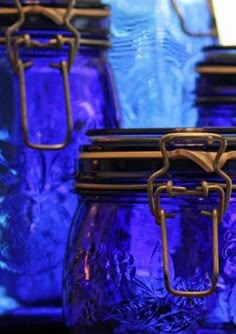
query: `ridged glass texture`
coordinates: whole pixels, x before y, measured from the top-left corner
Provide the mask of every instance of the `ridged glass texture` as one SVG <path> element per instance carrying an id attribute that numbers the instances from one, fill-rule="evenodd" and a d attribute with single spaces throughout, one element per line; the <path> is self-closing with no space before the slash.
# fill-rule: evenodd
<path id="1" fill-rule="evenodd" d="M 200 70 L 196 81 L 195 88 L 190 94 L 192 95 L 194 103 L 198 110 L 198 119 L 197 126 L 201 127 L 208 126 L 220 126 L 231 127 L 236 125 L 236 108 L 235 104 L 236 88 L 236 80 L 234 70 L 236 67 L 236 53 L 234 48 L 212 47 L 203 51 L 201 61 L 197 65 L 193 65 L 192 71 Z M 232 70 L 228 71 L 230 65 Z M 212 73 L 207 73 L 208 70 Z"/>
<path id="2" fill-rule="evenodd" d="M 28 304 L 41 302 L 48 304 L 51 300 L 60 298 L 61 292 L 61 271 L 67 234 L 77 202 L 76 196 L 72 192 L 73 186 L 74 162 L 78 156 L 79 145 L 86 142 L 85 133 L 88 128 L 116 127 L 116 110 L 110 69 L 106 56 L 106 51 L 81 48 L 71 69 L 69 76 L 73 117 L 73 130 L 71 142 L 65 149 L 53 151 L 46 151 L 28 148 L 23 141 L 23 135 L 21 127 L 21 110 L 19 92 L 19 82 L 13 73 L 3 46 L 0 51 L 0 209 L 0 295 L 0 300 L 6 301 L 6 307 L 2 310 L 16 306 L 14 302 L 10 303 L 12 297 L 19 302 Z M 33 66 L 25 71 L 29 130 L 29 139 L 35 143 L 53 144 L 64 141 L 66 133 L 66 121 L 65 102 L 62 76 L 59 70 L 49 66 L 52 62 L 57 63 L 66 58 L 66 54 L 58 52 L 46 52 L 34 54 L 30 53 L 22 55 L 23 59 L 32 59 Z"/>
<path id="3" fill-rule="evenodd" d="M 144 5 L 143 1 L 122 0 L 107 0 L 111 5 L 113 15 L 112 24 L 112 35 L 113 47 L 110 57 L 114 70 L 120 99 L 122 115 L 122 125 L 127 128 L 140 127 L 172 127 L 195 126 L 197 121 L 197 111 L 193 104 L 192 98 L 190 93 L 194 88 L 196 75 L 192 66 L 189 71 L 189 62 L 193 63 L 199 59 L 199 52 L 203 46 L 210 45 L 213 41 L 212 37 L 203 38 L 189 37 L 181 29 L 179 20 L 169 0 L 146 0 Z M 211 26 L 211 17 L 205 0 L 176 0 L 183 14 L 187 28 L 194 32 L 207 32 Z"/>
<path id="4" fill-rule="evenodd" d="M 84 199 L 74 219 L 68 243 L 64 281 L 64 301 L 67 324 L 76 334 L 87 333 L 184 333 L 188 334 L 205 333 L 236 333 L 236 268 L 235 253 L 236 247 L 235 200 L 231 201 L 229 209 L 219 227 L 220 276 L 215 294 L 205 298 L 194 298 L 176 297 L 167 292 L 164 282 L 162 252 L 161 229 L 152 215 L 145 197 L 140 201 L 140 196 L 130 198 L 125 193 L 122 197 L 100 196 Z M 215 205 L 214 197 L 210 201 L 194 198 L 181 197 L 181 199 L 162 200 L 162 207 L 168 212 L 175 212 L 176 218 L 167 219 L 167 229 L 168 233 L 170 274 L 172 287 L 184 291 L 200 291 L 210 288 L 212 273 L 212 220 L 199 214 L 201 210 L 212 210 Z"/>

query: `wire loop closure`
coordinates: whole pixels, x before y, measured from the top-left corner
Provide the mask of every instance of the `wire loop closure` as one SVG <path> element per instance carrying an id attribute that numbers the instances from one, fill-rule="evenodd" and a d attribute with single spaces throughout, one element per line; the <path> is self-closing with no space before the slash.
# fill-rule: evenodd
<path id="1" fill-rule="evenodd" d="M 232 182 L 230 178 L 220 167 L 220 160 L 227 147 L 226 139 L 220 135 L 212 133 L 174 133 L 163 136 L 160 142 L 160 149 L 163 156 L 164 166 L 158 171 L 152 174 L 148 180 L 148 194 L 150 210 L 155 217 L 157 224 L 161 226 L 163 262 L 164 266 L 164 277 L 166 288 L 169 292 L 176 296 L 183 297 L 204 297 L 208 296 L 214 292 L 216 288 L 219 275 L 219 254 L 218 231 L 218 226 L 227 208 L 232 191 Z M 207 198 L 211 192 L 216 192 L 219 197 L 219 203 L 218 208 L 214 208 L 212 212 L 206 211 L 201 211 L 201 214 L 212 218 L 213 228 L 212 233 L 213 247 L 213 277 L 211 287 L 204 291 L 182 291 L 174 289 L 171 285 L 168 255 L 168 243 L 166 223 L 166 218 L 174 218 L 176 214 L 166 212 L 161 206 L 161 195 L 165 192 L 168 197 L 176 197 L 181 195 L 188 196 L 197 196 Z M 206 181 L 202 181 L 201 185 L 193 189 L 188 189 L 187 187 L 175 186 L 171 180 L 165 183 L 158 184 L 155 180 L 168 172 L 170 164 L 167 148 L 167 143 L 174 143 L 174 144 L 187 141 L 202 141 L 211 144 L 217 142 L 221 145 L 220 146 L 213 163 L 213 171 L 225 181 L 221 184 L 211 184 Z"/>
<path id="2" fill-rule="evenodd" d="M 63 16 L 60 15 L 60 12 L 47 10 L 45 7 L 38 5 L 30 5 L 23 8 L 20 0 L 13 0 L 19 16 L 18 21 L 6 29 L 6 46 L 10 62 L 14 71 L 19 77 L 20 88 L 21 110 L 23 134 L 24 141 L 27 146 L 34 149 L 49 150 L 62 149 L 69 144 L 71 137 L 73 128 L 69 79 L 68 77 L 70 69 L 74 61 L 80 45 L 80 33 L 71 23 L 71 14 L 77 0 L 69 0 L 68 6 Z M 56 64 L 54 62 L 48 65 L 59 70 L 61 74 L 63 82 L 65 95 L 66 115 L 67 122 L 66 129 L 66 136 L 64 142 L 51 145 L 44 144 L 32 143 L 29 138 L 28 114 L 27 105 L 27 92 L 25 78 L 25 71 L 34 65 L 32 61 L 24 62 L 20 57 L 20 48 L 24 48 L 28 49 L 32 48 L 49 49 L 62 49 L 66 46 L 68 46 L 68 59 Z M 29 34 L 19 35 L 15 35 L 20 29 L 24 23 L 26 18 L 26 14 L 43 14 L 49 18 L 58 25 L 63 25 L 73 35 L 70 37 L 66 37 L 59 34 L 46 42 L 33 39 Z"/>

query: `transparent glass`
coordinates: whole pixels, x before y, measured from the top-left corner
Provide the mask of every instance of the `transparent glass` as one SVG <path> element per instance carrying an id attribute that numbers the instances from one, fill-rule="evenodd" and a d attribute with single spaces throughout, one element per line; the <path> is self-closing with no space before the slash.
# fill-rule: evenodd
<path id="1" fill-rule="evenodd" d="M 150 211 L 145 193 L 140 199 L 140 193 L 129 197 L 127 193 L 122 195 L 111 195 L 83 196 L 73 221 L 68 241 L 64 277 L 64 309 L 67 325 L 75 334 L 94 333 L 163 333 L 236 333 L 236 310 L 235 306 L 236 290 L 236 268 L 235 253 L 236 249 L 235 200 L 231 201 L 228 211 L 219 227 L 220 275 L 216 291 L 210 297 L 196 298 L 177 297 L 167 292 L 164 281 L 161 230 Z M 201 215 L 200 210 L 213 210 L 217 200 L 213 197 L 208 200 L 200 198 L 179 196 L 178 199 L 162 199 L 162 205 L 166 212 L 175 212 L 175 218 L 167 219 L 167 230 L 168 234 L 170 274 L 172 287 L 184 291 L 201 291 L 210 288 L 212 273 L 212 219 Z"/>
<path id="2" fill-rule="evenodd" d="M 198 113 L 199 117 L 197 123 L 198 127 L 214 126 L 219 127 L 235 127 L 236 125 L 236 106 L 232 104 L 232 105 L 223 103 L 222 105 L 216 105 L 212 104 L 209 106 L 210 105 L 200 106 L 198 108 Z"/>
<path id="3" fill-rule="evenodd" d="M 113 48 L 110 57 L 116 79 L 122 114 L 122 126 L 126 128 L 171 127 L 192 127 L 196 125 L 198 115 L 196 108 L 186 108 L 192 100 L 189 94 L 185 92 L 184 88 L 187 83 L 195 80 L 196 74 L 193 68 L 185 73 L 184 68 L 190 62 L 197 60 L 196 56 L 203 47 L 215 43 L 215 39 L 211 37 L 190 37 L 183 32 L 177 15 L 170 0 L 146 0 L 144 5 L 142 1 L 122 0 L 107 0 L 111 5 L 113 15 L 111 23 Z M 176 0 L 183 15 L 187 28 L 194 32 L 207 32 L 212 28 L 211 15 L 208 8 L 206 0 Z"/>
<path id="4" fill-rule="evenodd" d="M 0 193 L 0 313 L 7 311 L 19 304 L 35 304 L 39 303 L 47 305 L 52 301 L 60 299 L 61 293 L 61 272 L 67 233 L 77 202 L 77 198 L 72 192 L 73 186 L 74 162 L 78 157 L 78 149 L 80 144 L 86 142 L 85 132 L 90 128 L 113 127 L 117 126 L 117 117 L 116 100 L 113 86 L 111 70 L 106 55 L 107 51 L 102 49 L 81 47 L 69 74 L 73 123 L 73 129 L 71 141 L 65 149 L 59 150 L 38 150 L 27 147 L 23 140 L 18 76 L 13 73 L 4 47 L 0 48 L 0 180 L 1 184 Z M 23 61 L 31 58 L 33 65 L 25 71 L 27 114 L 29 126 L 29 139 L 33 142 L 39 144 L 53 144 L 63 142 L 67 133 L 66 122 L 66 110 L 62 76 L 59 70 L 50 66 L 51 63 L 60 63 L 67 55 L 66 51 L 37 52 L 28 50 L 21 54 Z"/>
<path id="5" fill-rule="evenodd" d="M 187 112 L 193 113 L 195 109 L 196 115 L 196 127 L 231 127 L 236 125 L 236 106 L 235 108 L 236 81 L 234 72 L 234 68 L 236 64 L 236 49 L 233 47 L 226 47 L 214 46 L 212 47 L 208 47 L 200 52 L 184 66 L 183 70 L 186 78 L 183 88 L 184 95 L 186 96 L 186 101 L 183 106 Z M 195 73 L 195 77 L 188 76 L 188 73 Z"/>

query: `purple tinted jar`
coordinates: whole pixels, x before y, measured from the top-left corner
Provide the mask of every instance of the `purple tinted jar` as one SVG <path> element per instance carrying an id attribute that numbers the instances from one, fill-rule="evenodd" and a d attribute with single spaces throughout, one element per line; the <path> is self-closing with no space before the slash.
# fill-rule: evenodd
<path id="1" fill-rule="evenodd" d="M 235 196 L 232 186 L 235 180 L 235 131 L 209 128 L 198 130 L 191 129 L 94 131 L 90 132 L 91 145 L 83 146 L 81 151 L 76 186 L 80 200 L 80 204 L 74 217 L 68 240 L 64 274 L 64 309 L 67 325 L 73 333 L 195 333 L 236 333 L 235 295 L 236 291 L 236 270 L 235 253 L 236 249 Z"/>
<path id="2" fill-rule="evenodd" d="M 72 194 L 72 179 L 74 171 L 74 158 L 77 154 L 79 145 L 85 142 L 85 132 L 89 129 L 117 126 L 117 107 L 111 70 L 106 56 L 109 46 L 109 8 L 98 1 L 15 1 L 1 3 L 0 13 L 0 138 L 0 297 L 1 305 L 6 305 L 0 313 L 12 308 L 19 304 L 50 305 L 61 296 L 61 272 L 67 233 L 77 201 L 76 197 Z"/>

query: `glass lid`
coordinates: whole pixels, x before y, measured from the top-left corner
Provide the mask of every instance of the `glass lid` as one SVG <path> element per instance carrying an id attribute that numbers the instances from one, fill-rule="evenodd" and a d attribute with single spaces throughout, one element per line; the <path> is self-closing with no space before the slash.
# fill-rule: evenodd
<path id="1" fill-rule="evenodd" d="M 232 148 L 236 148 L 236 128 L 224 127 L 211 127 L 207 128 L 167 128 L 157 129 L 153 128 L 147 129 L 114 129 L 92 130 L 88 131 L 87 134 L 91 142 L 90 149 L 91 150 L 94 144 L 95 146 L 99 144 L 105 149 L 108 147 L 112 148 L 118 145 L 125 147 L 131 144 L 137 149 L 141 146 L 152 146 L 157 143 L 159 143 L 163 136 L 170 134 L 185 134 L 186 138 L 183 140 L 181 140 L 183 146 L 189 146 L 197 148 L 202 147 L 201 143 L 205 142 L 204 135 L 210 133 L 219 135 L 226 139 L 227 143 L 227 149 Z M 212 143 L 204 145 L 205 149 L 213 149 L 218 144 Z M 191 134 L 199 134 L 199 132 L 203 136 L 197 136 L 193 139 L 191 136 Z M 180 140 L 176 139 L 175 145 L 180 145 Z M 83 150 L 88 148 L 88 146 L 84 146 Z M 157 149 L 160 146 L 156 146 Z M 190 135 L 188 138 L 187 134 Z"/>
<path id="2" fill-rule="evenodd" d="M 48 5 L 58 7 L 66 7 L 68 4 L 68 0 L 21 0 L 21 4 L 26 5 Z M 101 6 L 101 0 L 76 0 L 75 3 L 76 3 L 75 6 L 78 7 L 93 6 L 97 7 L 98 5 Z M 1 2 L 1 6 L 5 6 L 14 7 L 14 1 L 12 0 L 2 0 Z"/>
<path id="3" fill-rule="evenodd" d="M 193 184 L 206 180 L 210 182 L 225 182 L 225 178 L 230 185 L 229 176 L 225 176 L 226 171 L 234 181 L 236 176 L 236 133 L 235 128 L 181 128 L 175 129 L 133 129 L 111 130 L 101 130 L 89 131 L 88 135 L 91 141 L 91 145 L 85 145 L 81 148 L 78 165 L 78 174 L 76 178 L 76 187 L 79 189 L 113 189 L 129 188 L 136 189 L 138 188 L 130 185 L 140 185 L 142 190 L 146 187 L 148 177 L 156 171 L 159 171 L 161 176 L 160 180 L 181 180 L 181 184 Z M 116 187 L 108 188 L 115 183 Z"/>
<path id="4" fill-rule="evenodd" d="M 4 34 L 7 28 L 20 21 L 16 34 L 21 34 L 30 31 L 36 31 L 40 34 L 47 32 L 55 34 L 55 32 L 60 31 L 67 33 L 65 21 L 66 15 L 69 15 L 71 24 L 81 33 L 81 38 L 95 40 L 108 40 L 110 31 L 110 7 L 97 0 L 89 0 L 75 1 L 71 7 L 72 8 L 68 11 L 69 2 L 66 0 L 58 0 L 52 1 L 48 0 L 38 1 L 25 1 L 14 0 L 1 2 L 0 13 L 0 33 Z M 81 44 L 84 44 L 83 39 Z"/>

